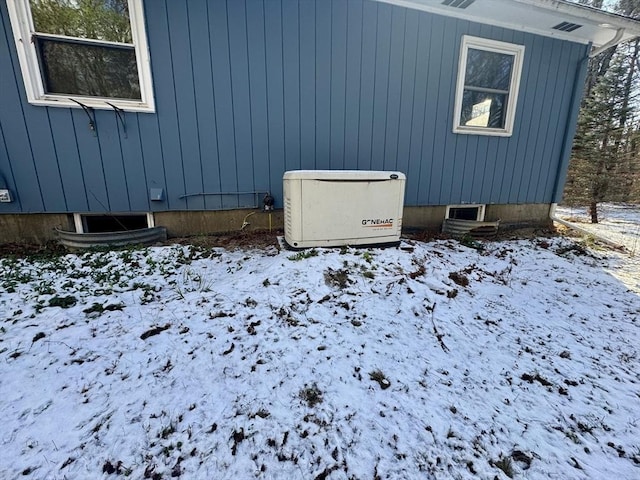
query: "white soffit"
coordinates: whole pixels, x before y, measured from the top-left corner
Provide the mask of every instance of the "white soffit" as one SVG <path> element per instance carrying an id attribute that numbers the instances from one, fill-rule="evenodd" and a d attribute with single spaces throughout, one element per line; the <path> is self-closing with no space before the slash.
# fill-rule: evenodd
<path id="1" fill-rule="evenodd" d="M 640 36 L 640 22 L 629 18 L 561 0 L 375 0 L 382 2 L 472 21 L 563 39 L 586 44 L 592 42 L 595 48 L 601 46 L 611 41 L 616 35 L 619 29 L 625 29 L 617 43 Z M 565 31 L 552 28 L 557 26 L 571 31 Z"/>

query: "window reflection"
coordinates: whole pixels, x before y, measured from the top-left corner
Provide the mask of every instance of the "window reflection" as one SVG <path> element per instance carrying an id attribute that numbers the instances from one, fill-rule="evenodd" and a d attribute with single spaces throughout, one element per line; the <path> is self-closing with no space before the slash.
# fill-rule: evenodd
<path id="1" fill-rule="evenodd" d="M 514 59 L 512 55 L 477 49 L 468 48 L 460 123 L 464 126 L 494 128 L 501 129 L 505 128 L 506 116 L 506 107 L 511 80 Z"/>
<path id="2" fill-rule="evenodd" d="M 492 89 L 508 91 L 510 83 L 513 63 L 513 55 L 499 53 L 469 48 L 467 55 L 467 62 L 465 76 L 465 85 Z"/>
<path id="3" fill-rule="evenodd" d="M 505 124 L 507 95 L 503 94 L 491 94 L 482 92 L 465 90 L 463 94 L 462 110 L 461 115 L 461 125 L 494 128 L 504 128 Z"/>
<path id="4" fill-rule="evenodd" d="M 126 48 L 106 47 L 39 38 L 37 42 L 44 85 L 47 93 L 128 99 L 141 99 L 135 53 L 133 48 Z"/>
<path id="5" fill-rule="evenodd" d="M 39 33 L 61 35 L 79 38 L 126 43 L 132 43 L 131 27 L 127 0 L 30 0 L 31 11 L 35 29 Z"/>
<path id="6" fill-rule="evenodd" d="M 34 37 L 45 93 L 140 100 L 141 93 L 127 0 L 30 0 L 31 11 L 35 30 Z"/>

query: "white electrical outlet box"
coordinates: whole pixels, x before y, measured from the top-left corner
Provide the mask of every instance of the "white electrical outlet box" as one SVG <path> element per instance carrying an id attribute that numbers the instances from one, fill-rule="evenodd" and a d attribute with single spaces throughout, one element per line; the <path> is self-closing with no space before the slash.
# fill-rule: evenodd
<path id="1" fill-rule="evenodd" d="M 9 203 L 13 201 L 11 195 L 10 190 L 6 189 L 0 189 L 0 202 L 5 203 Z"/>

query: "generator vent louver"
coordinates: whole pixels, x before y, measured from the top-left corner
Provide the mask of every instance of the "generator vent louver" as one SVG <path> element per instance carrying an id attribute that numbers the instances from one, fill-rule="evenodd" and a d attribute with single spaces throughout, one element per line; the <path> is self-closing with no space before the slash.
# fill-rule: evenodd
<path id="1" fill-rule="evenodd" d="M 475 0 L 444 0 L 442 3 L 443 5 L 448 6 L 454 8 L 464 9 L 471 5 L 471 4 L 475 2 Z"/>
<path id="2" fill-rule="evenodd" d="M 567 22 L 562 22 L 552 27 L 552 29 L 554 29 L 565 32 L 572 32 L 577 29 L 583 26 L 578 24 Z"/>

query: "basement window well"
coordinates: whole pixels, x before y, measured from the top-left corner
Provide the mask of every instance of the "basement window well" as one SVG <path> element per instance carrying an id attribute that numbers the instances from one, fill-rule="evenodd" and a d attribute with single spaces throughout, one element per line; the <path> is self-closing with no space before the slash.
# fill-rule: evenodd
<path id="1" fill-rule="evenodd" d="M 150 228 L 154 227 L 154 221 L 152 213 L 143 213 L 139 214 L 74 214 L 74 221 L 76 233 L 99 233 L 122 232 Z"/>
<path id="2" fill-rule="evenodd" d="M 446 207 L 445 219 L 467 220 L 474 221 L 484 221 L 485 213 L 485 204 L 479 204 L 477 205 L 450 205 Z"/>

